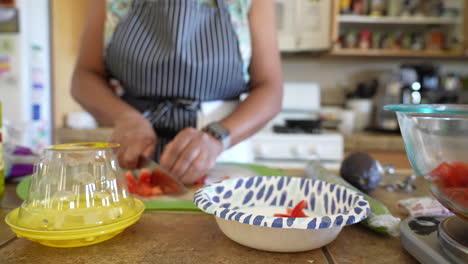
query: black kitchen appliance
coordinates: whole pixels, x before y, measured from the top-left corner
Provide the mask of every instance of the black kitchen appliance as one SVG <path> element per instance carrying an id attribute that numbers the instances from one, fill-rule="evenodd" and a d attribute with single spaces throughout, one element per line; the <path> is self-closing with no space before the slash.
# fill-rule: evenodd
<path id="1" fill-rule="evenodd" d="M 430 63 L 417 63 L 413 64 L 407 63 L 401 65 L 397 71 L 391 72 L 387 72 L 381 75 L 379 79 L 379 86 L 377 94 L 375 98 L 375 105 L 374 128 L 380 131 L 399 132 L 399 127 L 394 113 L 382 110 L 384 105 L 397 104 L 449 104 L 458 103 L 459 99 L 458 89 L 453 89 L 452 87 L 448 87 L 440 73 L 438 66 Z"/>

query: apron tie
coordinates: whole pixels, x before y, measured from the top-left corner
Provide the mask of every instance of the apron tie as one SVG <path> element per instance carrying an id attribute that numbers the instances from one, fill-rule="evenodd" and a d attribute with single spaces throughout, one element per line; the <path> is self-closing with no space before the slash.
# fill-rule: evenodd
<path id="1" fill-rule="evenodd" d="M 160 101 L 153 106 L 143 112 L 143 116 L 147 119 L 153 124 L 157 123 L 164 116 L 169 112 L 174 113 L 173 109 L 175 108 L 188 111 L 195 113 L 200 109 L 201 103 L 198 101 L 187 100 L 183 99 L 179 99 L 175 100 L 167 99 Z"/>

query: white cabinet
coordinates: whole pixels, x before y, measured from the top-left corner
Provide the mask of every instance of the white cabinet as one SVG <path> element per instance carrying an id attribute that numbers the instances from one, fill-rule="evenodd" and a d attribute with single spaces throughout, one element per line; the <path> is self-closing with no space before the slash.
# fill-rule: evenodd
<path id="1" fill-rule="evenodd" d="M 332 1 L 328 0 L 276 0 L 276 11 L 278 32 L 280 51 L 285 52 L 313 51 L 328 50 L 331 46 L 331 40 L 330 36 L 331 28 Z"/>

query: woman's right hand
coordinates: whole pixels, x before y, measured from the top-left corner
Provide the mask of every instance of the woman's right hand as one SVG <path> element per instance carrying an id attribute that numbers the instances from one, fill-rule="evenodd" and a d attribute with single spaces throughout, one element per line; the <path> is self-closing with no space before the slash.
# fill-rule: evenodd
<path id="1" fill-rule="evenodd" d="M 125 113 L 115 122 L 113 136 L 112 134 L 111 142 L 118 143 L 121 145 L 117 152 L 117 154 L 120 166 L 126 169 L 133 169 L 137 168 L 140 157 L 148 158 L 151 159 L 156 149 L 157 137 L 153 127 L 150 122 L 139 113 L 135 111 L 130 113 Z"/>

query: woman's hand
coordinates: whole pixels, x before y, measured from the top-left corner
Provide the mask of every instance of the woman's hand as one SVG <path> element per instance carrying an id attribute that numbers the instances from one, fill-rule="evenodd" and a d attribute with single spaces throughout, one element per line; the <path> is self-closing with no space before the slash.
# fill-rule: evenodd
<path id="1" fill-rule="evenodd" d="M 120 166 L 127 169 L 135 169 L 138 165 L 140 157 L 148 158 L 151 159 L 155 151 L 157 142 L 157 136 L 150 122 L 139 113 L 135 111 L 130 113 L 123 114 L 115 123 L 114 131 L 111 142 L 120 143 L 121 145 L 117 152 L 117 154 Z"/>
<path id="2" fill-rule="evenodd" d="M 168 170 L 174 176 L 182 180 L 183 183 L 189 184 L 193 183 L 201 177 L 206 174 L 208 170 L 214 167 L 217 158 L 222 152 L 223 148 L 221 142 L 208 134 L 194 128 L 186 128 L 179 133 L 165 148 L 160 160 L 160 165 Z"/>

